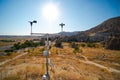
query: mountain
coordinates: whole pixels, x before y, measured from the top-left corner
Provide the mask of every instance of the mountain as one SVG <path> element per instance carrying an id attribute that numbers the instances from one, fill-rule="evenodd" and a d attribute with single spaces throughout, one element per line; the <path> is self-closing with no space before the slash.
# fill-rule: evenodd
<path id="1" fill-rule="evenodd" d="M 120 34 L 120 17 L 114 17 L 116 18 L 111 18 L 94 27 L 88 30 L 79 32 L 78 34 L 68 37 L 67 37 L 63 40 L 68 41 L 78 41 L 89 42 L 87 41 L 91 42 L 95 42 L 104 41 L 110 36 L 113 35 L 113 36 L 117 34 L 117 35 Z"/>
<path id="2" fill-rule="evenodd" d="M 120 33 L 120 17 L 114 17 L 116 18 L 112 18 L 105 21 L 99 25 L 86 31 L 85 32 L 89 34 L 91 34 L 96 33 L 94 34 L 98 33 L 96 34 L 100 33 L 104 33 L 111 34 L 109 33 L 113 34 L 116 33 Z"/>

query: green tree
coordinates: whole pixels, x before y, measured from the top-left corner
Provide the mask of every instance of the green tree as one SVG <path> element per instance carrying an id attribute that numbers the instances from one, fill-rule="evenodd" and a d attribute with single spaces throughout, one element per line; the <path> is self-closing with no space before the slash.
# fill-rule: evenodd
<path id="1" fill-rule="evenodd" d="M 16 50 L 20 49 L 20 42 L 16 43 L 15 43 L 12 48 Z"/>

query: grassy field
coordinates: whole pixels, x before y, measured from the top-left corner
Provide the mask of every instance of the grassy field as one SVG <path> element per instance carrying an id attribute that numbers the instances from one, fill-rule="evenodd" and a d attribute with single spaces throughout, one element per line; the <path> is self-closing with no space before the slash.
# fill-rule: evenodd
<path id="1" fill-rule="evenodd" d="M 50 48 L 50 52 L 51 52 L 49 56 L 51 64 L 49 66 L 49 72 L 51 80 L 120 80 L 120 51 L 111 50 L 107 50 L 100 46 L 101 47 L 89 47 L 85 46 L 83 47 L 79 46 L 79 50 L 81 51 L 75 52 L 73 47 L 72 49 L 70 43 L 63 43 L 63 48 L 59 48 L 52 46 L 51 50 Z M 34 48 L 30 48 L 22 51 L 21 53 L 26 52 L 29 53 L 17 59 L 11 61 L 6 64 L 0 66 L 0 80 L 42 80 L 42 77 L 45 73 L 45 67 L 46 69 L 45 62 L 45 57 L 43 57 L 42 53 L 44 49 L 44 47 L 38 47 Z M 13 55 L 9 56 L 10 59 L 11 58 L 12 58 L 20 53 L 14 53 Z M 2 61 L 3 61 L 8 58 L 9 57 L 5 57 L 4 60 L 3 58 L 0 58 L 1 59 L 3 59 Z M 82 43 L 78 43 L 79 45 Z"/>

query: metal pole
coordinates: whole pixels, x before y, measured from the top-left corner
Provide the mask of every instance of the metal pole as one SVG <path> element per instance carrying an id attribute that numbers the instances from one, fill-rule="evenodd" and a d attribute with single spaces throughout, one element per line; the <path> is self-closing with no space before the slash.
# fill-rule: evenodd
<path id="1" fill-rule="evenodd" d="M 31 36 L 32 34 L 32 24 L 31 26 Z"/>
<path id="2" fill-rule="evenodd" d="M 29 21 L 28 22 L 30 23 L 31 29 L 31 33 L 30 33 L 32 36 L 32 26 L 33 22 Z"/>
<path id="3" fill-rule="evenodd" d="M 37 23 L 37 21 L 35 20 L 33 21 L 27 21 L 30 23 L 31 29 L 31 36 L 32 34 L 32 27 L 33 23 Z"/>
<path id="4" fill-rule="evenodd" d="M 61 32 L 63 32 L 63 26 L 61 26 Z"/>
<path id="5" fill-rule="evenodd" d="M 48 56 L 46 56 L 46 69 L 48 75 Z M 47 35 L 47 47 L 46 45 L 48 54 L 49 52 L 48 53 L 49 50 L 48 45 L 49 47 L 48 42 L 48 33 Z"/>
<path id="6" fill-rule="evenodd" d="M 49 39 L 48 41 L 49 37 L 49 34 L 47 34 L 47 49 L 48 55 L 46 57 L 46 72 L 48 79 L 49 80 L 50 80 L 50 78 L 48 70 L 48 62 L 49 50 Z"/>

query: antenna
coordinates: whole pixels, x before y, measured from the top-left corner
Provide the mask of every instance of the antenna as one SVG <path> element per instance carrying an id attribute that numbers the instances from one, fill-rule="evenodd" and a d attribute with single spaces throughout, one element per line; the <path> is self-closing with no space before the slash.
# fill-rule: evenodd
<path id="1" fill-rule="evenodd" d="M 61 32 L 63 32 L 63 26 L 64 26 L 66 25 L 62 23 L 58 25 L 61 26 Z"/>

